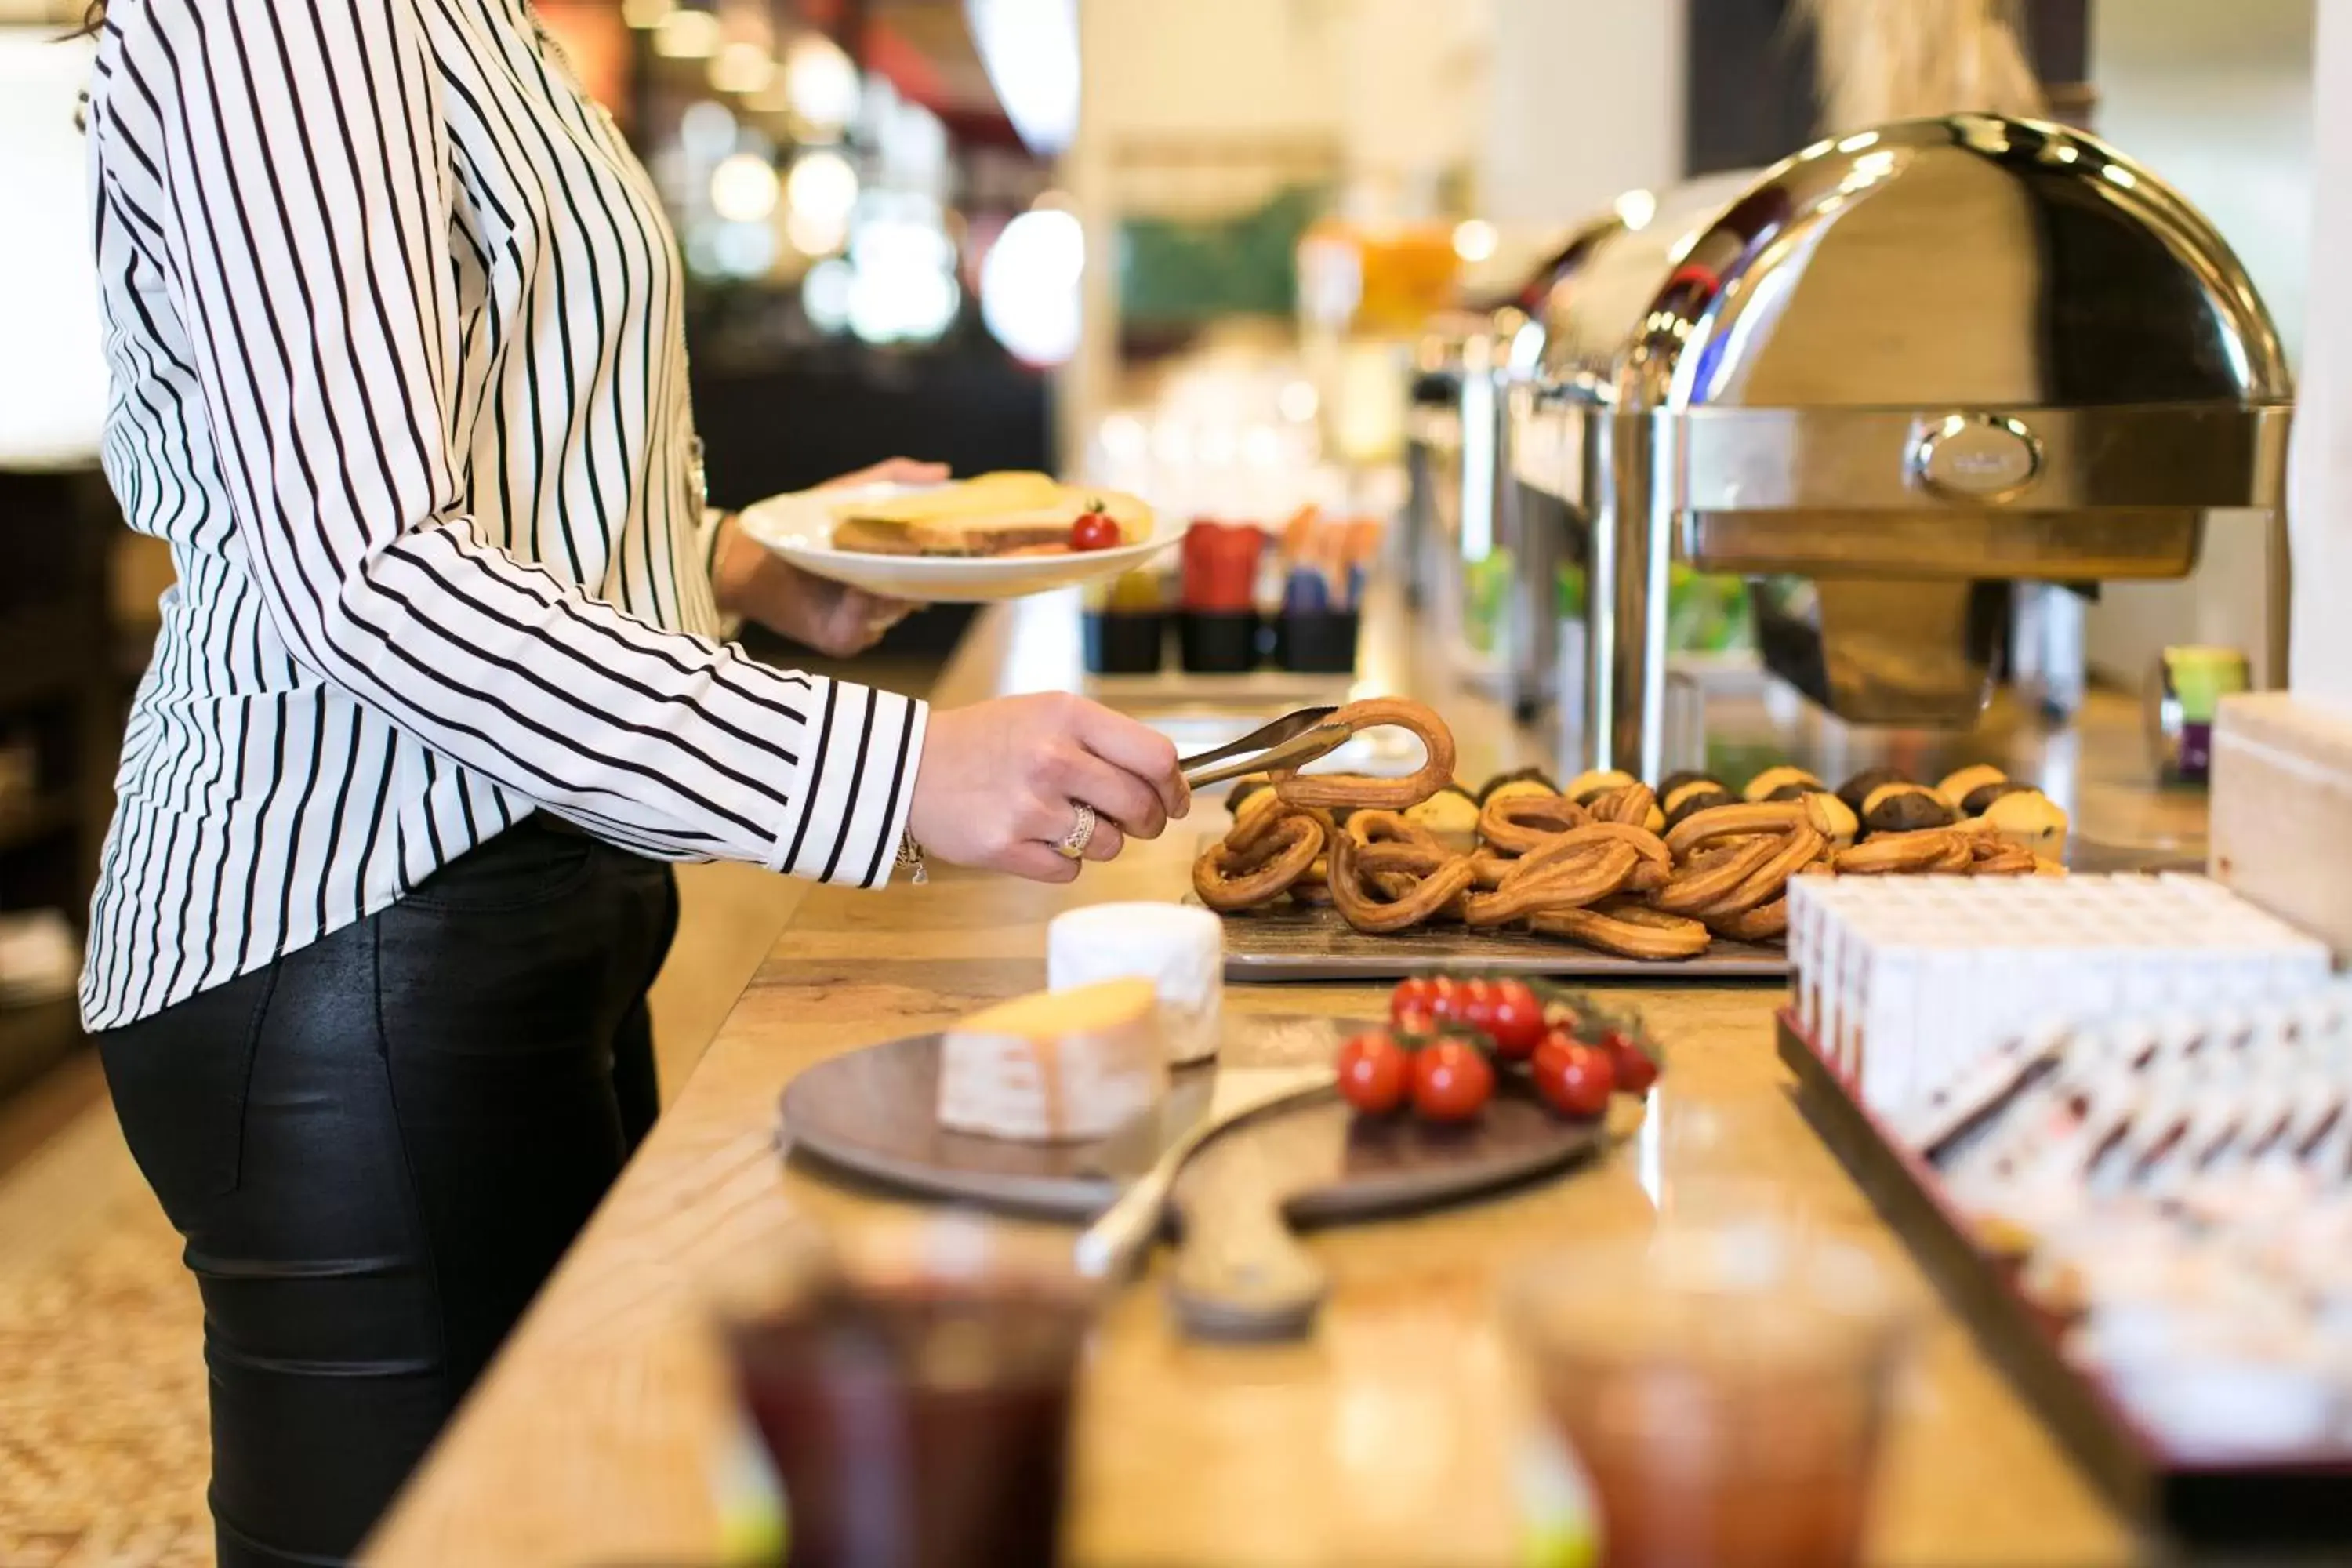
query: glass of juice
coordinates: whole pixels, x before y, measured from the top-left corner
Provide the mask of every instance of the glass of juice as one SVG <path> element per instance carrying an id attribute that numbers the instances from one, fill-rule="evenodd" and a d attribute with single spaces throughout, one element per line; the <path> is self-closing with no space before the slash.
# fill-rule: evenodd
<path id="1" fill-rule="evenodd" d="M 744 1417 L 772 1462 L 782 1497 L 782 1559 L 793 1568 L 936 1568 L 971 1563 L 1050 1568 L 1058 1553 L 1075 1382 L 1095 1315 L 1097 1294 L 1070 1267 L 1068 1247 L 1026 1247 L 981 1223 L 953 1220 L 829 1246 L 799 1260 L 787 1292 L 762 1308 L 734 1304 L 723 1326 Z"/>
<path id="2" fill-rule="evenodd" d="M 1641 1236 L 1568 1246 L 1523 1272 L 1506 1290 L 1507 1322 L 1528 1368 L 1536 1406 L 1554 1438 L 1570 1450 L 1598 1512 L 1599 1561 L 1609 1568 L 1830 1568 L 1858 1562 L 1880 1437 L 1913 1314 L 1893 1276 L 1859 1248 L 1783 1221 L 1727 1218 L 1663 1226 Z"/>

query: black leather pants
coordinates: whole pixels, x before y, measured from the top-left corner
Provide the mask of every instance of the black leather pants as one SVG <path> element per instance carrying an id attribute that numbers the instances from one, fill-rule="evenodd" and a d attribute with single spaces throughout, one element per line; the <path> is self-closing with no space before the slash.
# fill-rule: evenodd
<path id="1" fill-rule="evenodd" d="M 203 1296 L 215 1457 L 211 1496 L 222 1566 L 338 1563 L 354 1552 L 649 1127 L 658 1107 L 646 995 L 676 929 L 676 884 L 667 868 L 530 818 L 449 865 L 383 912 L 98 1041 L 129 1146 L 178 1230 Z"/>

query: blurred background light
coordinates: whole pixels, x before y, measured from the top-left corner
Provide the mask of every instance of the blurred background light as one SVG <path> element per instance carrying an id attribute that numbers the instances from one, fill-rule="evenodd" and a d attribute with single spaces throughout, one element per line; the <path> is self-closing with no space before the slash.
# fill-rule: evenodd
<path id="1" fill-rule="evenodd" d="M 707 59 L 718 53 L 722 37 L 722 26 L 719 17 L 710 12 L 689 9 L 677 9 L 661 17 L 654 28 L 653 47 L 656 53 L 667 58 L 681 59 Z"/>
<path id="2" fill-rule="evenodd" d="M 1655 215 L 1657 204 L 1654 194 L 1646 190 L 1633 190 L 1621 195 L 1614 202 L 1614 212 L 1630 230 L 1639 231 L 1646 227 Z"/>
<path id="3" fill-rule="evenodd" d="M 1493 224 L 1478 219 L 1468 219 L 1457 225 L 1453 233 L 1453 247 L 1459 259 L 1475 264 L 1488 260 L 1495 255 L 1498 243 L 1498 234 Z"/>
<path id="4" fill-rule="evenodd" d="M 713 164 L 735 150 L 740 128 L 737 120 L 725 105 L 705 99 L 687 107 L 680 118 L 677 134 L 678 145 L 689 159 Z"/>
<path id="5" fill-rule="evenodd" d="M 859 199 L 860 181 L 856 170 L 843 154 L 828 148 L 803 153 L 794 160 L 785 181 L 785 196 L 791 213 L 813 223 L 845 226 Z"/>
<path id="6" fill-rule="evenodd" d="M 780 187 L 772 164 L 756 153 L 738 153 L 722 160 L 712 172 L 709 188 L 711 206 L 719 217 L 737 223 L 756 223 L 768 217 L 775 210 Z"/>
<path id="7" fill-rule="evenodd" d="M 1077 0 L 964 0 L 967 24 L 988 77 L 1008 118 L 1028 150 L 1043 159 L 1057 156 L 1068 148 L 1076 132 L 1082 96 Z"/>
<path id="8" fill-rule="evenodd" d="M 833 41 L 820 34 L 806 33 L 794 39 L 785 54 L 782 69 L 784 104 L 794 116 L 816 132 L 835 136 L 857 116 L 862 89 L 859 73 L 848 56 Z"/>
<path id="9" fill-rule="evenodd" d="M 622 10 L 624 21 L 630 27 L 640 30 L 654 30 L 675 8 L 674 0 L 624 0 Z"/>
<path id="10" fill-rule="evenodd" d="M 719 226 L 713 237 L 713 256 L 719 272 L 729 277 L 748 279 L 764 276 L 774 265 L 779 250 L 773 226 L 759 222 L 728 222 Z"/>
<path id="11" fill-rule="evenodd" d="M 28 28 L 0 38 L 0 218 L 8 237 L 0 253 L 0 464 L 37 468 L 86 462 L 98 452 L 109 396 L 96 271 L 91 265 L 84 140 L 75 124 L 74 105 L 90 70 L 94 47 L 86 38 L 58 42 L 47 28 Z"/>
<path id="12" fill-rule="evenodd" d="M 798 210 L 788 212 L 786 222 L 786 237 L 794 248 L 810 257 L 828 256 L 843 248 L 848 241 L 849 228 L 846 217 L 818 217 Z"/>
<path id="13" fill-rule="evenodd" d="M 837 335 L 848 327 L 851 296 L 856 280 L 856 271 L 845 259 L 834 258 L 821 261 L 810 268 L 803 281 L 801 294 L 802 306 L 811 323 L 820 331 Z"/>
<path id="14" fill-rule="evenodd" d="M 740 41 L 726 44 L 712 61 L 709 74 L 711 86 L 719 91 L 743 96 L 758 94 L 768 89 L 779 74 L 777 66 L 765 48 L 755 43 Z"/>
<path id="15" fill-rule="evenodd" d="M 1011 353 L 1031 364 L 1054 365 L 1066 362 L 1078 347 L 1081 316 L 1079 284 L 1085 258 L 1084 229 L 1077 217 L 1066 211 L 1049 208 L 1024 213 L 1008 224 L 982 264 L 980 299 L 982 317 L 990 332 Z"/>

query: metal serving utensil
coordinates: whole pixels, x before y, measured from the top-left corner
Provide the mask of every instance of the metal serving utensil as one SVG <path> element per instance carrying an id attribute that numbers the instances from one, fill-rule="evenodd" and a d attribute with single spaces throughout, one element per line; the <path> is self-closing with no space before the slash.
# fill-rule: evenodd
<path id="1" fill-rule="evenodd" d="M 1167 1106 L 1158 1107 L 1108 1139 L 1089 1163 L 1101 1173 L 1127 1182 L 1118 1198 L 1079 1236 L 1075 1247 L 1076 1265 L 1091 1279 L 1121 1277 L 1161 1230 L 1170 1196 L 1185 1165 L 1202 1147 L 1231 1128 L 1280 1107 L 1330 1092 L 1337 1079 L 1329 1068 L 1229 1071 L 1231 1088 L 1220 1097 L 1205 1083 L 1181 1086 Z M 1272 1294 L 1303 1302 L 1308 1312 L 1324 1292 L 1320 1271 L 1294 1248 L 1261 1247 L 1236 1265 L 1241 1283 L 1227 1281 L 1228 1292 L 1252 1297 Z"/>
<path id="2" fill-rule="evenodd" d="M 1326 722 L 1336 709 L 1325 706 L 1297 710 L 1223 747 L 1180 760 L 1179 768 L 1187 784 L 1195 790 L 1249 773 L 1274 768 L 1303 765 L 1339 748 L 1353 733 L 1347 726 Z"/>

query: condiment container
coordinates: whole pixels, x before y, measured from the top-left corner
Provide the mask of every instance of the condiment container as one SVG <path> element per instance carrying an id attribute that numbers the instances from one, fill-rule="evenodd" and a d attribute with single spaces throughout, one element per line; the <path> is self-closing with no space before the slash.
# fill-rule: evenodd
<path id="1" fill-rule="evenodd" d="M 1084 654 L 1087 670 L 1100 676 L 1157 673 L 1163 662 L 1168 618 L 1161 603 L 1158 574 L 1145 571 L 1123 574 L 1108 584 L 1090 587 L 1083 617 Z"/>
<path id="2" fill-rule="evenodd" d="M 2162 651 L 2149 689 L 2147 712 L 2151 748 L 2161 776 L 2167 783 L 2201 786 L 2210 780 L 2211 730 L 2221 699 L 2247 690 L 2251 685 L 2250 661 L 2241 649 L 2209 647 L 2172 647 Z"/>
<path id="3" fill-rule="evenodd" d="M 1261 620 L 1255 608 L 1255 582 L 1266 537 L 1256 526 L 1202 521 L 1188 530 L 1183 545 L 1183 611 L 1179 628 L 1183 668 L 1194 673 L 1243 673 L 1255 668 L 1260 661 Z"/>

